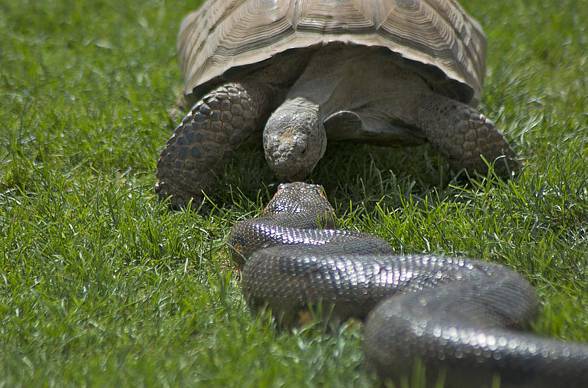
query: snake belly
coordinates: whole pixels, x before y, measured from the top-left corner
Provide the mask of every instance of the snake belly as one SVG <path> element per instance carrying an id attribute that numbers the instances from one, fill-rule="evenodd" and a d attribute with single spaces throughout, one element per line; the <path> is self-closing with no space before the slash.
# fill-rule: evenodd
<path id="1" fill-rule="evenodd" d="M 523 331 L 537 314 L 538 304 L 535 290 L 522 276 L 504 266 L 477 260 L 426 255 L 395 255 L 385 241 L 371 235 L 331 228 L 335 216 L 321 186 L 302 183 L 282 184 L 260 217 L 237 223 L 232 229 L 229 244 L 234 248 L 234 258 L 242 267 L 242 286 L 245 298 L 253 309 L 266 306 L 285 324 L 295 322 L 298 313 L 314 305 L 328 306 L 330 316 L 342 320 L 353 318 L 364 320 L 364 349 L 366 361 L 381 378 L 396 381 L 410 372 L 417 359 L 424 365 L 429 382 L 435 382 L 441 374 L 447 388 L 492 387 L 499 380 L 500 387 L 573 388 L 588 388 L 588 345 L 545 338 Z"/>

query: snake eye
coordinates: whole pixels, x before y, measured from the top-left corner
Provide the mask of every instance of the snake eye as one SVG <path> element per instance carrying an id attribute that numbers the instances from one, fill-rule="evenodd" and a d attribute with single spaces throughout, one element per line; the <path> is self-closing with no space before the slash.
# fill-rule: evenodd
<path id="1" fill-rule="evenodd" d="M 318 185 L 318 189 L 319 195 L 325 199 L 327 199 L 327 196 L 325 190 L 322 186 Z"/>

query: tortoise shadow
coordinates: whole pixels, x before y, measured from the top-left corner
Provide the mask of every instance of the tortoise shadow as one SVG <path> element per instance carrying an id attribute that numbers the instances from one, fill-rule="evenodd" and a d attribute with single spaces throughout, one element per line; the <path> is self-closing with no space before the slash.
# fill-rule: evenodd
<path id="1" fill-rule="evenodd" d="M 397 207 L 408 197 L 422 198 L 432 191 L 442 190 L 452 183 L 467 184 L 467 180 L 452 178 L 447 162 L 428 145 L 398 148 L 340 142 L 329 145 L 325 154 L 310 177 L 306 181 L 310 183 L 320 184 L 324 187 L 331 202 L 338 208 L 344 211 L 357 202 L 369 209 L 382 201 L 388 206 Z M 243 202 L 258 203 L 266 203 L 271 197 L 280 183 L 273 175 L 264 158 L 261 144 L 248 144 L 241 147 L 231 159 L 226 167 L 223 175 L 218 177 L 218 183 L 215 190 L 209 193 L 209 197 L 216 207 L 229 208 L 236 206 L 242 206 Z"/>

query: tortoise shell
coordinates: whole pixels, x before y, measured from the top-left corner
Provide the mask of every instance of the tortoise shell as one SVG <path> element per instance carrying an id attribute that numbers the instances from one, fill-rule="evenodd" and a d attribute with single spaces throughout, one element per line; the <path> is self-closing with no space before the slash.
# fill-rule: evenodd
<path id="1" fill-rule="evenodd" d="M 201 8 L 187 16 L 182 22 L 178 39 L 181 66 L 185 80 L 185 94 L 200 96 L 227 78 L 229 72 L 233 78 L 259 64 L 287 51 L 304 49 L 334 43 L 341 43 L 385 48 L 408 61 L 435 87 L 447 95 L 466 103 L 476 104 L 479 100 L 485 72 L 486 39 L 480 25 L 454 0 L 208 0 Z"/>

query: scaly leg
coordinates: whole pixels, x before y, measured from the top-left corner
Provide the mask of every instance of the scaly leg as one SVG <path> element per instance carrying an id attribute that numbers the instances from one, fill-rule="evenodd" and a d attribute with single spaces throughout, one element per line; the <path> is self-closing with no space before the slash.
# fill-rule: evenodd
<path id="1" fill-rule="evenodd" d="M 221 172 L 232 151 L 254 133 L 261 130 L 262 124 L 270 112 L 271 91 L 255 83 L 227 83 L 213 90 L 197 102 L 175 130 L 161 154 L 158 161 L 156 190 L 161 199 L 171 196 L 171 206 L 176 207 L 186 206 L 191 198 L 199 201 L 202 197 L 202 192 L 210 188 L 217 173 Z"/>
<path id="2" fill-rule="evenodd" d="M 471 173 L 476 172 L 484 174 L 487 172 L 487 166 L 481 157 L 482 156 L 490 163 L 494 163 L 494 171 L 500 176 L 506 178 L 518 169 L 519 165 L 514 153 L 500 131 L 495 128 L 494 124 L 482 114 L 470 106 L 437 94 L 430 94 L 421 99 L 418 111 L 417 126 L 422 129 L 433 146 L 446 156 L 454 169 L 464 169 Z"/>

